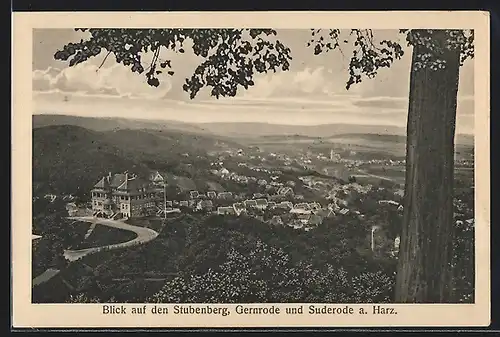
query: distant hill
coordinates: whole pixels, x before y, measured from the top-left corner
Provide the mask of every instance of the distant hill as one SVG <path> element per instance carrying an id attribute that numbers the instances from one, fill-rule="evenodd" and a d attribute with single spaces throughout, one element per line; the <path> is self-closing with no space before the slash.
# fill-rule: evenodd
<path id="1" fill-rule="evenodd" d="M 106 174 L 110 171 L 121 171 L 128 170 L 141 172 L 145 170 L 145 166 L 126 155 L 122 149 L 109 143 L 102 134 L 76 126 L 62 125 L 64 126 L 51 126 L 33 129 L 33 188 L 40 193 L 52 192 L 67 193 L 85 193 L 96 182 L 98 178 Z"/>
<path id="2" fill-rule="evenodd" d="M 395 143 L 406 143 L 406 135 L 388 134 L 370 134 L 354 133 L 349 134 L 338 134 L 328 138 L 332 141 L 334 141 L 337 139 L 362 139 L 368 141 L 382 142 Z M 474 145 L 474 135 L 457 134 L 455 138 L 455 143 L 458 145 Z"/>
<path id="3" fill-rule="evenodd" d="M 90 130 L 99 131 L 106 131 L 122 129 L 139 129 L 162 130 L 174 130 L 195 133 L 210 133 L 202 128 L 191 124 L 173 121 L 157 120 L 132 119 L 113 117 L 104 117 L 100 118 L 96 117 L 87 117 L 67 115 L 45 114 L 33 115 L 32 120 L 32 127 L 37 128 L 46 126 L 61 125 L 70 125 L 79 126 Z"/>
<path id="4" fill-rule="evenodd" d="M 301 140 L 325 138 L 347 138 L 351 137 L 388 142 L 405 142 L 406 128 L 397 126 L 385 125 L 360 125 L 339 123 L 335 124 L 311 125 L 292 125 L 261 123 L 225 123 L 221 122 L 213 123 L 186 123 L 177 121 L 132 119 L 113 117 L 105 118 L 42 114 L 44 115 L 33 115 L 33 128 L 54 125 L 73 125 L 96 131 L 105 131 L 129 129 L 134 130 L 174 131 L 190 135 L 218 136 L 219 140 L 240 139 L 244 141 L 259 139 L 269 141 L 278 141 L 290 139 Z M 473 135 L 457 135 L 457 144 L 473 144 Z"/>
<path id="5" fill-rule="evenodd" d="M 204 129 L 216 134 L 238 137 L 252 137 L 275 136 L 291 136 L 320 137 L 322 138 L 340 134 L 386 134 L 405 135 L 405 127 L 377 125 L 332 124 L 314 125 L 285 125 L 262 123 L 204 123 L 199 125 Z"/>
<path id="6" fill-rule="evenodd" d="M 233 148 L 244 147 L 239 144 L 230 142 L 209 136 L 188 134 L 177 131 L 122 129 L 103 131 L 96 131 L 73 125 L 52 125 L 33 129 L 33 181 L 34 189 L 41 193 L 53 192 L 66 193 L 76 193 L 80 187 L 85 194 L 97 180 L 110 171 L 114 172 L 127 170 L 141 174 L 145 174 L 151 169 L 170 173 L 180 177 L 192 177 L 208 170 L 209 164 L 207 152 L 212 150 L 224 148 L 229 146 Z"/>
<path id="7" fill-rule="evenodd" d="M 254 137 L 249 139 L 250 143 L 254 143 L 257 144 L 261 142 L 265 143 L 274 142 L 281 143 L 294 142 L 303 142 L 308 141 L 310 142 L 319 141 L 335 143 L 344 143 L 374 145 L 377 144 L 392 146 L 402 145 L 406 144 L 406 135 L 392 134 L 360 133 L 341 133 L 326 137 L 315 137 L 299 135 L 267 135 L 259 137 L 257 141 Z M 455 140 L 456 146 L 474 146 L 474 135 L 457 134 Z"/>

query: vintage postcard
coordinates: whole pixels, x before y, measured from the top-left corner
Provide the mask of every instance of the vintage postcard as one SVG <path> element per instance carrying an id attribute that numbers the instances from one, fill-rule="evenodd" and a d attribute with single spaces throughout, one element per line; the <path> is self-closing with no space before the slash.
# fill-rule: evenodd
<path id="1" fill-rule="evenodd" d="M 45 13 L 13 13 L 13 171 L 12 256 L 13 327 L 58 328 L 116 327 L 133 328 L 323 327 L 486 326 L 490 321 L 489 73 L 489 14 L 484 12 L 187 12 L 152 13 L 98 12 Z"/>

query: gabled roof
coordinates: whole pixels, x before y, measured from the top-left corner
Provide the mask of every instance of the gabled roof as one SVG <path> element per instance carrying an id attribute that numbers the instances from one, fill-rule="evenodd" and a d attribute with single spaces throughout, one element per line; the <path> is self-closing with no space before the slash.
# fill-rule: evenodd
<path id="1" fill-rule="evenodd" d="M 101 178 L 94 186 L 94 188 L 100 188 L 104 189 L 108 187 L 109 185 L 109 183 L 107 177 L 105 177 Z"/>
<path id="2" fill-rule="evenodd" d="M 115 174 L 111 176 L 105 176 L 98 181 L 94 186 L 94 188 L 99 188 L 103 189 L 112 188 L 117 188 L 121 185 L 126 181 L 126 174 Z"/>
<path id="3" fill-rule="evenodd" d="M 117 188 L 124 183 L 127 179 L 127 174 L 114 174 L 109 181 L 109 183 L 110 187 L 115 188 Z"/>
<path id="4" fill-rule="evenodd" d="M 295 205 L 294 208 L 298 208 L 306 210 L 309 210 L 310 209 L 310 205 L 306 203 L 299 203 Z"/>
<path id="5" fill-rule="evenodd" d="M 131 179 L 128 179 L 126 182 L 128 190 L 129 190 L 132 192 L 137 192 L 141 189 L 146 188 L 149 186 L 149 182 L 141 178 L 135 178 Z"/>

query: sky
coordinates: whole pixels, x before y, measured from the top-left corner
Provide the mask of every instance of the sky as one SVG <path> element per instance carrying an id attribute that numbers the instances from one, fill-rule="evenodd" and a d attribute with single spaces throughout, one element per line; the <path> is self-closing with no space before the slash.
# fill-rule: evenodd
<path id="1" fill-rule="evenodd" d="M 267 74 L 259 74 L 254 77 L 255 85 L 247 90 L 241 89 L 235 97 L 217 99 L 209 95 L 209 89 L 203 89 L 193 101 L 181 86 L 200 62 L 200 58 L 191 53 L 164 55 L 172 60 L 172 65 L 175 75 L 171 77 L 160 77 L 161 84 L 157 88 L 148 86 L 144 75 L 131 72 L 128 68 L 118 64 L 110 56 L 98 71 L 106 53 L 71 68 L 67 62 L 54 60 L 53 54 L 69 42 L 76 42 L 88 37 L 87 33 L 76 32 L 72 29 L 35 29 L 33 33 L 33 97 L 35 114 L 63 114 L 85 116 L 159 119 L 198 123 L 213 122 L 263 122 L 277 124 L 310 125 L 337 123 L 406 126 L 411 55 L 411 49 L 406 46 L 404 56 L 389 68 L 380 70 L 375 79 L 366 79 L 347 90 L 345 86 L 348 76 L 347 66 L 350 58 L 350 50 L 334 51 L 317 55 L 305 45 L 311 37 L 311 30 L 277 30 L 279 40 L 291 49 L 292 60 L 290 70 Z M 457 133 L 473 134 L 474 122 L 474 76 L 473 61 L 468 61 L 460 70 L 457 116 Z M 395 30 L 373 31 L 376 39 L 398 40 L 404 45 L 404 37 Z M 144 55 L 145 61 L 151 55 Z"/>

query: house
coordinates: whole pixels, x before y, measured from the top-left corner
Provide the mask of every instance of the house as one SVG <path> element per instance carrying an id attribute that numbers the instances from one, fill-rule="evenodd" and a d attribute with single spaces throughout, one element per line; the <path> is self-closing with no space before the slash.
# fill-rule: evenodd
<path id="1" fill-rule="evenodd" d="M 52 204 L 57 198 L 57 196 L 53 194 L 46 194 L 44 197 L 44 199 L 49 200 Z"/>
<path id="2" fill-rule="evenodd" d="M 189 201 L 188 199 L 188 207 L 193 208 L 195 208 L 197 204 L 197 200 L 190 199 Z"/>
<path id="3" fill-rule="evenodd" d="M 258 199 L 254 200 L 256 201 L 256 208 L 261 209 L 259 210 L 263 210 L 267 208 L 268 204 L 267 200 L 265 199 Z"/>
<path id="4" fill-rule="evenodd" d="M 68 195 L 63 196 L 63 201 L 70 201 L 70 202 L 76 199 L 75 198 L 73 195 L 70 194 Z"/>
<path id="5" fill-rule="evenodd" d="M 393 200 L 381 200 L 378 202 L 380 205 L 384 204 L 388 204 L 396 206 L 397 206 L 401 205 L 397 202 Z"/>
<path id="6" fill-rule="evenodd" d="M 278 191 L 278 195 L 285 196 L 292 196 L 294 193 L 292 189 L 293 188 L 287 187 L 280 187 Z"/>
<path id="7" fill-rule="evenodd" d="M 179 206 L 182 207 L 189 207 L 189 202 L 187 200 L 183 200 L 179 202 Z"/>
<path id="8" fill-rule="evenodd" d="M 169 207 L 165 209 L 165 213 L 169 214 L 176 213 L 181 213 L 181 210 L 179 208 L 175 208 Z"/>
<path id="9" fill-rule="evenodd" d="M 199 198 L 200 196 L 198 191 L 190 191 L 190 197 L 193 199 Z"/>
<path id="10" fill-rule="evenodd" d="M 400 244 L 401 241 L 400 236 L 397 236 L 394 241 L 394 248 L 395 250 L 399 250 Z"/>
<path id="11" fill-rule="evenodd" d="M 278 204 L 277 203 L 277 207 L 286 209 L 290 209 L 289 210 L 293 208 L 293 204 L 289 201 L 283 201 Z"/>
<path id="12" fill-rule="evenodd" d="M 338 212 L 342 215 L 347 215 L 345 214 L 349 213 L 349 210 L 345 208 L 342 209 Z"/>
<path id="13" fill-rule="evenodd" d="M 234 208 L 232 207 L 218 207 L 217 212 L 217 214 L 222 215 L 234 215 L 236 214 Z"/>
<path id="14" fill-rule="evenodd" d="M 234 203 L 233 206 L 233 208 L 236 214 L 236 215 L 240 216 L 239 215 L 246 212 L 246 209 L 244 204 L 242 203 Z"/>
<path id="15" fill-rule="evenodd" d="M 218 195 L 218 199 L 229 199 L 233 197 L 232 192 L 220 192 Z"/>
<path id="16" fill-rule="evenodd" d="M 156 210 L 157 203 L 163 200 L 163 188 L 159 188 L 150 181 L 128 173 L 111 174 L 111 172 L 98 181 L 91 190 L 92 204 L 92 210 L 94 215 L 102 215 L 108 217 L 113 217 L 120 214 L 126 217 L 138 217 L 148 215 Z"/>
<path id="17" fill-rule="evenodd" d="M 269 209 L 272 209 L 276 207 L 276 202 L 272 201 L 269 201 L 267 205 L 268 210 Z"/>
<path id="18" fill-rule="evenodd" d="M 300 200 L 304 200 L 304 196 L 302 195 L 295 195 L 295 199 Z"/>
<path id="19" fill-rule="evenodd" d="M 255 208 L 257 207 L 257 203 L 256 200 L 245 200 L 244 203 L 245 207 L 250 208 Z"/>
<path id="20" fill-rule="evenodd" d="M 166 183 L 166 175 L 162 174 L 158 171 L 154 171 L 150 173 L 149 178 L 149 179 L 152 183 L 153 184 L 157 186 L 161 186 Z"/>
<path id="21" fill-rule="evenodd" d="M 291 187 L 295 187 L 296 183 L 293 181 L 291 180 L 286 182 L 286 186 Z"/>
<path id="22" fill-rule="evenodd" d="M 256 199 L 265 197 L 265 195 L 261 193 L 254 193 L 253 195 L 253 199 L 254 198 Z"/>
<path id="23" fill-rule="evenodd" d="M 173 202 L 169 200 L 170 201 L 166 201 L 166 207 L 172 207 L 173 206 Z"/>
<path id="24" fill-rule="evenodd" d="M 217 196 L 216 192 L 214 191 L 208 191 L 207 193 L 207 197 L 211 199 L 215 199 Z"/>
<path id="25" fill-rule="evenodd" d="M 311 209 L 309 204 L 307 203 L 299 203 L 295 204 L 294 208 L 299 209 L 309 210 Z"/>
<path id="26" fill-rule="evenodd" d="M 267 185 L 267 181 L 263 179 L 259 179 L 261 180 L 258 180 L 258 185 L 263 186 Z"/>
<path id="27" fill-rule="evenodd" d="M 300 207 L 295 207 L 290 210 L 291 215 L 292 214 L 310 214 L 312 213 L 311 210 Z"/>
<path id="28" fill-rule="evenodd" d="M 213 207 L 213 205 L 212 200 L 200 200 L 197 205 L 196 209 L 200 211 L 211 211 Z"/>

